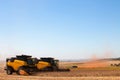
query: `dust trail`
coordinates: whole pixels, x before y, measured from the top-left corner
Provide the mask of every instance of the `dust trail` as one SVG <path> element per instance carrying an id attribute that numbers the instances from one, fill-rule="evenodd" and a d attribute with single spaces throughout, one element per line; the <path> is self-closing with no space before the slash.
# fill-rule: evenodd
<path id="1" fill-rule="evenodd" d="M 107 67 L 109 64 L 107 60 L 104 60 L 104 57 L 102 58 L 98 58 L 96 54 L 93 54 L 89 61 L 79 66 L 81 68 L 94 68 L 103 67 Z M 108 53 L 104 56 L 106 57 L 110 56 L 108 54 Z"/>

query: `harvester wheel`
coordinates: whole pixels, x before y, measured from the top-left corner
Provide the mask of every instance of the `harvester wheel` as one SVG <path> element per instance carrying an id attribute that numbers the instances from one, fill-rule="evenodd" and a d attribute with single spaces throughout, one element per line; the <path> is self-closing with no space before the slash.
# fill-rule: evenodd
<path id="1" fill-rule="evenodd" d="M 20 67 L 16 73 L 19 75 L 29 75 L 29 74 L 25 68 L 26 67 Z"/>
<path id="2" fill-rule="evenodd" d="M 8 66 L 7 65 L 6 73 L 9 75 L 10 75 L 14 72 L 13 71 L 12 67 Z"/>

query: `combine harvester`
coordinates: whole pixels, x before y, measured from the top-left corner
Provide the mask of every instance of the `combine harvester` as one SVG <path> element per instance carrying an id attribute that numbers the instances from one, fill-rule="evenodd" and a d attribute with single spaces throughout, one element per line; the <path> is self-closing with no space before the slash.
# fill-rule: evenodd
<path id="1" fill-rule="evenodd" d="M 33 73 L 31 72 L 46 71 L 70 71 L 70 69 L 59 69 L 59 60 L 55 60 L 55 59 L 50 57 L 48 58 L 42 58 L 38 59 L 36 58 L 32 58 L 32 56 L 26 55 L 17 55 L 16 57 L 8 58 L 6 60 L 6 65 L 5 69 L 7 74 L 10 75 L 14 72 L 15 72 L 19 75 L 29 75 Z"/>

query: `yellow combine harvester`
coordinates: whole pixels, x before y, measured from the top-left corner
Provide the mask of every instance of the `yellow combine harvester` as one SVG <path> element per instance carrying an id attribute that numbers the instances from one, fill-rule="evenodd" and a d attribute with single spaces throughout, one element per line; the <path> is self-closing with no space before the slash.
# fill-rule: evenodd
<path id="1" fill-rule="evenodd" d="M 69 71 L 69 69 L 66 69 L 62 70 L 64 69 L 59 69 L 58 64 L 59 61 L 54 59 L 55 58 L 42 58 L 38 59 L 36 58 L 32 58 L 32 56 L 26 55 L 19 55 L 15 57 L 13 57 L 8 59 L 7 57 L 6 62 L 6 68 L 5 69 L 7 74 L 10 75 L 14 72 L 15 72 L 19 75 L 28 75 L 32 73 L 30 72 L 43 71 Z"/>

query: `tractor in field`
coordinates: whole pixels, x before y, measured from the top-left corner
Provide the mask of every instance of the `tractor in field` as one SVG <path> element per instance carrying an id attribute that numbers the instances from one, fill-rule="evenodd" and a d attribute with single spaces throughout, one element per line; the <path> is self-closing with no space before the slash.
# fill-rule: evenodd
<path id="1" fill-rule="evenodd" d="M 38 59 L 36 58 L 32 58 L 32 56 L 26 55 L 18 55 L 15 57 L 7 58 L 6 61 L 6 65 L 5 69 L 7 74 L 10 75 L 14 72 L 15 72 L 19 75 L 29 75 L 33 72 L 42 71 L 69 71 L 69 69 L 59 69 L 59 63 L 58 65 L 59 61 L 60 60 L 55 60 L 55 59 L 50 57 L 46 58 L 42 58 Z"/>

